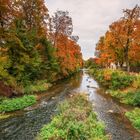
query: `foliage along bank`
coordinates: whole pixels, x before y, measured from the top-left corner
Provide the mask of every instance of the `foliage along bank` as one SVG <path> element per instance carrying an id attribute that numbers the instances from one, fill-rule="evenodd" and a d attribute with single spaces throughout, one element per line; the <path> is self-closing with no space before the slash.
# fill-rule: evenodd
<path id="1" fill-rule="evenodd" d="M 140 79 L 140 75 L 132 74 L 119 70 L 105 69 L 91 69 L 90 72 L 101 85 L 104 86 L 107 91 L 105 92 L 108 94 L 109 94 L 114 97 L 118 98 L 120 101 L 120 102 L 128 104 L 135 106 L 140 106 L 140 89 L 139 85 Z"/>
<path id="2" fill-rule="evenodd" d="M 125 113 L 126 117 L 130 120 L 133 126 L 140 132 L 140 108 L 136 108 L 133 110 Z"/>
<path id="3" fill-rule="evenodd" d="M 10 96 L 28 93 L 35 91 L 41 91 L 45 90 L 49 87 L 49 83 L 68 76 L 82 67 L 82 56 L 79 44 L 77 44 L 78 38 L 77 36 L 72 36 L 73 27 L 72 20 L 67 11 L 58 11 L 52 16 L 49 15 L 48 9 L 44 0 L 17 0 L 2 0 L 0 3 L 0 10 L 1 8 L 0 17 L 1 17 L 0 24 L 0 96 Z M 42 85 L 42 87 L 39 86 Z"/>
<path id="4" fill-rule="evenodd" d="M 36 103 L 36 96 L 32 95 L 24 95 L 26 96 L 10 99 L 5 99 L 1 101 L 0 106 L 0 113 L 2 113 L 14 111 L 23 109 Z"/>
<path id="5" fill-rule="evenodd" d="M 90 73 L 94 76 L 97 81 L 107 89 L 106 93 L 116 98 L 121 102 L 130 105 L 139 107 L 140 105 L 140 74 L 132 73 L 127 73 L 131 71 L 138 72 L 140 71 L 140 8 L 137 4 L 134 8 L 130 9 L 124 9 L 123 12 L 123 16 L 119 19 L 115 21 L 110 25 L 108 30 L 106 31 L 105 35 L 101 36 L 96 46 L 96 50 L 95 54 L 96 58 L 92 59 L 90 59 L 85 63 L 87 67 L 91 67 Z M 140 125 L 139 108 L 125 113 L 128 118 L 137 129 L 140 130 Z M 107 69 L 109 68 L 117 69 L 118 70 Z M 127 72 L 122 71 L 127 69 Z M 105 68 L 106 69 L 101 69 L 101 68 Z"/>
<path id="6" fill-rule="evenodd" d="M 140 75 L 135 73 L 130 73 L 119 70 L 105 69 L 91 69 L 90 68 L 89 73 L 93 75 L 96 80 L 106 89 L 106 92 L 104 93 L 111 95 L 111 96 L 116 98 L 122 103 L 127 104 L 132 106 L 136 106 L 137 108 L 125 113 L 126 117 L 131 121 L 133 126 L 139 131 L 140 131 L 140 116 L 139 118 L 140 110 Z"/>
<path id="7" fill-rule="evenodd" d="M 88 100 L 86 96 L 81 94 L 76 94 L 59 105 L 58 110 L 59 113 L 53 118 L 51 122 L 43 127 L 40 132 L 37 138 L 39 140 L 48 140 L 55 139 L 74 140 L 78 139 L 81 140 L 94 140 L 98 139 L 103 140 L 107 140 L 108 138 L 106 134 L 105 133 L 105 129 L 104 124 L 101 123 L 103 122 L 98 121 L 95 112 L 93 112 L 93 109 L 91 104 Z"/>

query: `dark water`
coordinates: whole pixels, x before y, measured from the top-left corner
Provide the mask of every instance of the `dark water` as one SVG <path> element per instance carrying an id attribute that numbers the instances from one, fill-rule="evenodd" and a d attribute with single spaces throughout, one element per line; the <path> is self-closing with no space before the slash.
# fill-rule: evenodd
<path id="1" fill-rule="evenodd" d="M 140 140 L 140 133 L 137 132 L 131 125 L 124 115 L 124 111 L 131 109 L 127 106 L 120 104 L 109 96 L 104 94 L 103 90 L 99 89 L 99 85 L 97 83 L 94 79 L 84 72 L 82 74 L 82 72 L 69 79 L 64 81 L 57 84 L 50 89 L 47 93 L 43 93 L 39 95 L 39 103 L 22 111 L 18 111 L 14 117 L 9 118 L 5 120 L 0 120 L 0 140 L 34 140 L 37 134 L 44 124 L 46 124 L 51 121 L 51 117 L 57 112 L 56 107 L 59 102 L 65 99 L 69 94 L 81 92 L 85 93 L 89 95 L 89 99 L 93 102 L 94 109 L 97 113 L 99 119 L 103 121 L 106 125 L 106 132 L 111 135 L 112 139 L 115 140 Z"/>

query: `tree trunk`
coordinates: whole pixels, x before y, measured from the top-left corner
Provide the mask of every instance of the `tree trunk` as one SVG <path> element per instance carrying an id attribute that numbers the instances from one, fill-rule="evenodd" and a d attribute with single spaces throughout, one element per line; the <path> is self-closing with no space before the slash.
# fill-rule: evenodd
<path id="1" fill-rule="evenodd" d="M 130 72 L 130 68 L 129 55 L 128 54 L 130 46 L 129 45 L 130 42 L 129 37 L 127 40 L 125 52 L 125 58 L 126 64 L 127 72 Z"/>
<path id="2" fill-rule="evenodd" d="M 130 64 L 128 59 L 126 62 L 127 72 L 130 72 Z"/>

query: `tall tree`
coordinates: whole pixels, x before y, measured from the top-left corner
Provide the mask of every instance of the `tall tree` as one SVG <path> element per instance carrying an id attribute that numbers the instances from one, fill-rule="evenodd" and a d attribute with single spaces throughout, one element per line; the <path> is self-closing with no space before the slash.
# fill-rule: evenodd
<path id="1" fill-rule="evenodd" d="M 72 19 L 69 15 L 69 12 L 65 11 L 57 11 L 53 17 L 52 18 L 52 30 L 54 37 L 53 36 L 54 40 L 54 46 L 57 46 L 57 37 L 62 34 L 63 35 L 68 36 L 66 37 L 70 37 L 71 33 L 72 35 L 73 29 Z"/>
<path id="2" fill-rule="evenodd" d="M 12 20 L 11 19 L 13 18 L 14 10 L 12 6 L 12 0 L 0 0 L 0 29 L 3 28 L 7 28 L 10 23 Z"/>
<path id="3" fill-rule="evenodd" d="M 107 64 L 109 59 L 114 63 L 117 65 L 118 63 L 122 68 L 123 64 L 126 64 L 127 70 L 128 71 L 130 71 L 130 64 L 135 62 L 137 57 L 137 62 L 139 59 L 139 51 L 138 51 L 140 47 L 139 43 L 139 38 L 140 34 L 139 30 L 140 26 L 140 8 L 137 6 L 136 6 L 132 9 L 128 9 L 124 10 L 124 16 L 118 20 L 112 23 L 109 27 L 109 29 L 105 35 L 104 40 L 104 41 L 101 45 L 101 40 L 97 45 L 97 49 L 100 53 L 100 59 L 98 60 L 106 61 Z M 103 51 L 104 50 L 106 51 Z"/>
<path id="4" fill-rule="evenodd" d="M 21 19 L 24 20 L 26 26 L 29 30 L 34 29 L 38 30 L 38 32 L 41 30 L 46 29 L 49 18 L 48 10 L 45 4 L 45 1 L 43 0 L 15 0 L 15 4 L 19 12 L 21 12 Z"/>
<path id="5" fill-rule="evenodd" d="M 140 8 L 137 4 L 133 9 L 128 9 L 124 10 L 124 16 L 123 18 L 125 22 L 125 25 L 124 30 L 126 31 L 126 35 L 125 50 L 125 59 L 127 67 L 127 71 L 130 71 L 130 66 L 129 55 L 129 51 L 132 46 L 133 37 L 134 29 L 135 31 L 135 26 L 136 22 L 140 19 Z"/>

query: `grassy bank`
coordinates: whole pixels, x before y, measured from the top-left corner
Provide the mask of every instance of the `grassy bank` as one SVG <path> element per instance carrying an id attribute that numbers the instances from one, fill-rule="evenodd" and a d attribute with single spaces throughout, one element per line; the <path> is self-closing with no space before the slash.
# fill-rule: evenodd
<path id="1" fill-rule="evenodd" d="M 90 68 L 89 73 L 93 75 L 96 80 L 106 89 L 106 94 L 110 94 L 113 97 L 117 98 L 121 103 L 128 104 L 130 105 L 139 107 L 140 105 L 140 74 L 129 73 L 122 71 L 118 70 L 104 69 L 91 69 Z M 136 108 L 138 109 L 135 109 L 130 112 L 126 112 L 126 117 L 131 121 L 133 126 L 140 131 L 140 108 Z"/>
<path id="2" fill-rule="evenodd" d="M 25 96 L 17 98 L 9 99 L 5 99 L 0 102 L 0 113 L 5 112 L 9 112 L 23 109 L 36 103 L 36 96 L 34 95 L 25 95 Z"/>
<path id="3" fill-rule="evenodd" d="M 3 96 L 0 96 L 0 113 L 5 112 L 12 112 L 18 110 L 20 110 L 27 107 L 32 105 L 36 103 L 37 98 L 35 97 L 37 96 L 36 93 L 39 93 L 47 91 L 53 84 L 49 83 L 48 80 L 37 80 L 39 81 L 35 81 L 31 83 L 26 83 L 26 86 L 18 87 L 22 89 L 23 90 L 19 90 L 23 92 L 19 93 L 15 92 L 15 98 L 11 98 Z M 0 119 L 3 118 L 7 117 L 7 116 L 0 114 Z M 23 97 L 21 97 L 17 96 L 18 94 Z"/>
<path id="4" fill-rule="evenodd" d="M 88 72 L 93 75 L 96 80 L 106 89 L 106 93 L 107 93 L 116 98 L 120 100 L 119 101 L 123 103 L 128 104 L 135 106 L 139 106 L 140 104 L 140 75 L 132 74 L 122 71 L 118 70 L 104 69 L 98 69 L 100 70 L 94 69 L 92 69 Z"/>
<path id="5" fill-rule="evenodd" d="M 116 98 L 122 103 L 134 106 L 140 106 L 140 90 L 128 89 L 127 89 L 123 91 L 119 90 L 113 91 L 115 90 L 108 90 L 107 93 L 109 93 L 111 96 Z"/>
<path id="6" fill-rule="evenodd" d="M 74 95 L 74 96 L 64 102 L 60 104 L 58 108 L 59 112 L 59 114 L 52 119 L 51 123 L 50 123 L 42 128 L 37 139 L 40 140 L 50 140 L 54 139 L 73 140 L 90 140 L 88 139 L 95 140 L 106 140 L 108 139 L 106 135 L 105 134 L 105 128 L 103 124 L 97 120 L 96 114 L 93 111 L 91 103 L 88 101 L 86 96 L 84 95 Z"/>
<path id="7" fill-rule="evenodd" d="M 132 84 L 135 79 L 135 76 L 131 75 L 130 74 L 123 71 L 118 70 L 106 69 L 90 69 L 90 74 L 92 74 L 97 81 L 103 86 L 108 89 L 115 90 L 120 89 L 124 89 L 128 87 Z"/>
<path id="8" fill-rule="evenodd" d="M 24 94 L 31 94 L 39 92 L 47 91 L 49 87 L 50 89 L 51 85 L 50 82 L 49 84 L 47 80 L 40 80 L 38 81 L 37 81 L 31 84 L 25 86 L 24 90 Z"/>
<path id="9" fill-rule="evenodd" d="M 25 96 L 12 98 L 0 97 L 0 113 L 5 112 L 10 112 L 23 109 L 36 103 L 36 95 L 30 95 L 32 94 L 36 94 L 34 93 L 46 91 L 51 87 L 51 84 L 46 80 L 38 80 L 40 81 L 36 81 L 31 84 L 31 83 L 28 84 L 24 87 L 22 87 L 22 94 L 25 94 L 23 95 Z M 5 115 L 1 115 L 0 118 L 1 120 L 1 118 L 5 118 Z"/>
<path id="10" fill-rule="evenodd" d="M 134 110 L 130 112 L 126 112 L 126 114 L 125 114 L 127 118 L 131 121 L 133 126 L 140 132 L 140 108 L 138 108 L 134 109 Z"/>

